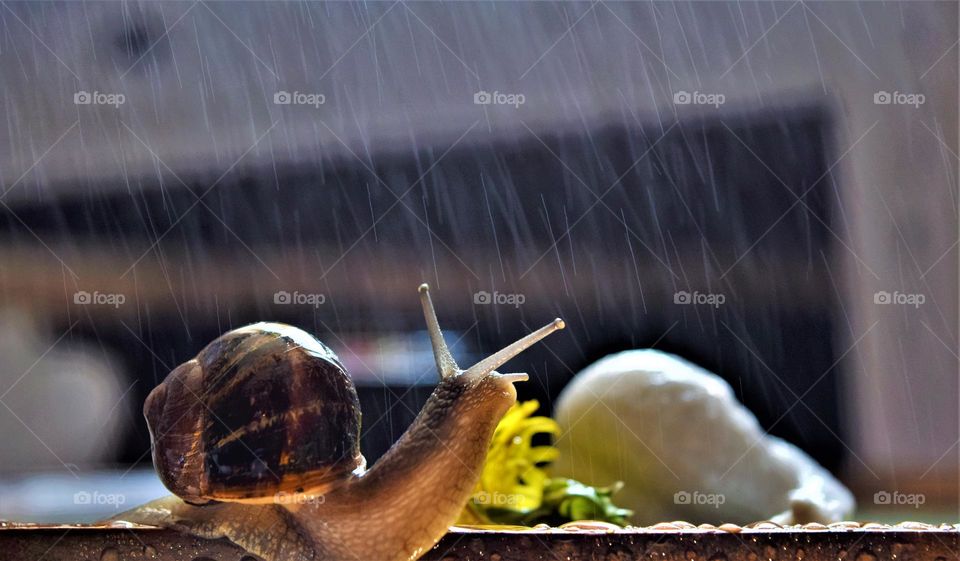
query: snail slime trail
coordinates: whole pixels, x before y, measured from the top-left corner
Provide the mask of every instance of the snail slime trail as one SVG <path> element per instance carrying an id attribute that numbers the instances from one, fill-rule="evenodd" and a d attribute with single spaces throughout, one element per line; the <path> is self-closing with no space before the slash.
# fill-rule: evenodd
<path id="1" fill-rule="evenodd" d="M 118 515 L 115 520 L 168 527 L 206 538 L 224 537 L 268 561 L 337 560 L 372 559 L 398 561 L 415 559 L 436 544 L 463 508 L 478 481 L 495 427 L 516 399 L 515 382 L 528 380 L 525 373 L 500 374 L 496 369 L 541 339 L 565 326 L 559 318 L 465 370 L 459 368 L 443 338 L 426 283 L 418 288 L 440 381 L 411 426 L 369 471 L 359 447 L 361 414 L 356 389 L 336 354 L 313 336 L 292 326 L 275 323 L 257 323 L 226 333 L 208 345 L 195 358 L 177 367 L 149 395 L 143 408 L 151 436 L 154 466 L 161 480 L 173 494 Z"/>

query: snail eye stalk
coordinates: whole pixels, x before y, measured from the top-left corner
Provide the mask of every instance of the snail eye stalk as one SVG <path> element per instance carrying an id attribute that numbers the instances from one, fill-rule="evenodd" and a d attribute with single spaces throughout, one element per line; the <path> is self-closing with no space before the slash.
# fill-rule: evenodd
<path id="1" fill-rule="evenodd" d="M 481 377 L 488 374 L 540 340 L 553 333 L 564 328 L 566 323 L 561 319 L 557 318 L 552 322 L 531 333 L 476 364 L 462 374 L 468 377 Z M 514 374 L 509 376 L 518 376 Z"/>
<path id="2" fill-rule="evenodd" d="M 461 371 L 452 356 L 440 330 L 437 318 L 429 292 L 429 286 L 425 283 L 419 286 L 420 297 L 438 371 L 441 380 L 455 376 Z"/>

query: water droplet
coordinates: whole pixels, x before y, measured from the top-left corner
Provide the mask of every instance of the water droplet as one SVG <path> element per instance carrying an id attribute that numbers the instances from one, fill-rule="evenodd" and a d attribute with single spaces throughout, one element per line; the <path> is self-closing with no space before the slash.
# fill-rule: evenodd
<path id="1" fill-rule="evenodd" d="M 727 558 L 725 554 L 721 553 L 717 553 L 710 557 L 708 561 L 727 561 Z"/>
<path id="2" fill-rule="evenodd" d="M 103 549 L 100 555 L 100 561 L 119 561 L 120 557 L 118 550 L 112 547 L 108 547 Z"/>
<path id="3" fill-rule="evenodd" d="M 856 561 L 877 561 L 877 557 L 871 552 L 867 550 L 863 550 L 856 556 Z"/>
<path id="4" fill-rule="evenodd" d="M 156 548 L 151 545 L 145 545 L 143 548 L 143 555 L 148 558 L 154 558 L 158 556 L 158 552 Z"/>

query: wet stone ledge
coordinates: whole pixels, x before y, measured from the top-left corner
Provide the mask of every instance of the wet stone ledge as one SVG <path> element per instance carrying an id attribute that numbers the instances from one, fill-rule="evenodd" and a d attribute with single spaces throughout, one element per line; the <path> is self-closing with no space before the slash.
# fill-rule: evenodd
<path id="1" fill-rule="evenodd" d="M 747 526 L 694 526 L 680 521 L 641 528 L 620 529 L 597 523 L 580 523 L 559 528 L 539 527 L 533 529 L 476 527 L 454 528 L 421 559 L 431 561 L 626 561 L 630 560 L 693 561 L 838 560 L 861 561 L 898 560 L 954 561 L 960 558 L 960 525 L 931 525 L 907 522 L 893 526 L 847 522 L 826 526 L 816 524 L 782 527 L 768 522 Z M 46 526 L 0 523 L 0 560 L 49 561 L 122 561 L 145 560 L 186 561 L 257 561 L 257 557 L 250 555 L 226 540 L 205 540 L 168 530 L 132 525 L 68 525 Z"/>

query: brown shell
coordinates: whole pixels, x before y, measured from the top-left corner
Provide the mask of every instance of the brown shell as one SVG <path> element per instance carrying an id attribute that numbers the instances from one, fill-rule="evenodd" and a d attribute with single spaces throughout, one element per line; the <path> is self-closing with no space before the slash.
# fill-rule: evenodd
<path id="1" fill-rule="evenodd" d="M 144 409 L 152 440 L 154 466 L 164 484 L 177 496 L 195 504 L 210 501 L 273 502 L 279 493 L 321 494 L 349 477 L 350 473 L 366 464 L 359 447 L 361 413 L 355 387 L 334 352 L 311 335 L 292 326 L 275 323 L 258 323 L 228 332 L 209 344 L 193 359 L 177 367 L 147 398 Z"/>

